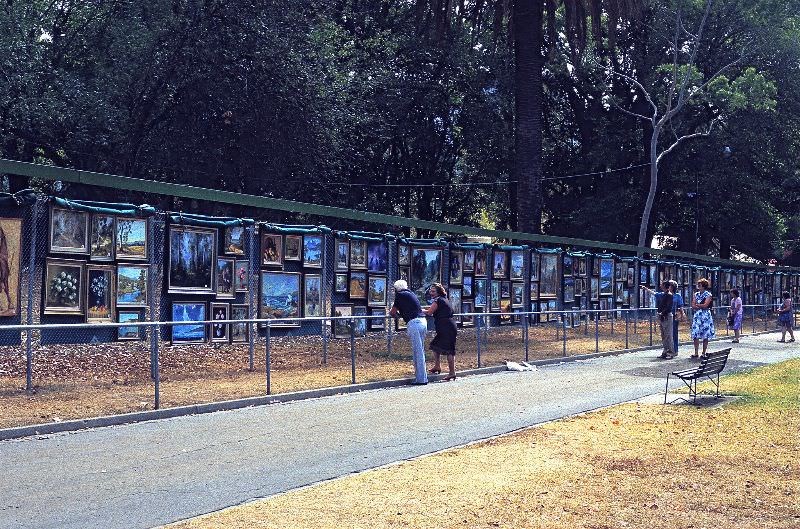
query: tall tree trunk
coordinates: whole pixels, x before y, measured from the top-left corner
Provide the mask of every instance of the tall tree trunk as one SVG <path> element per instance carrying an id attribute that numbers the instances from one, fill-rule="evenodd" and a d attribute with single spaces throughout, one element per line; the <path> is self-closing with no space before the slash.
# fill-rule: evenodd
<path id="1" fill-rule="evenodd" d="M 659 128 L 655 128 L 652 135 L 650 145 L 650 180 L 649 189 L 644 209 L 638 237 L 638 246 L 643 247 L 649 246 L 648 234 L 652 209 L 656 194 L 658 182 L 658 159 L 657 148 L 658 144 Z"/>
<path id="2" fill-rule="evenodd" d="M 541 229 L 542 195 L 541 190 L 542 166 L 542 120 L 543 86 L 542 71 L 544 63 L 544 57 L 542 53 L 544 0 L 514 0 L 513 32 L 515 59 L 515 134 L 514 175 L 517 182 L 517 215 L 518 229 L 523 232 L 540 233 Z"/>

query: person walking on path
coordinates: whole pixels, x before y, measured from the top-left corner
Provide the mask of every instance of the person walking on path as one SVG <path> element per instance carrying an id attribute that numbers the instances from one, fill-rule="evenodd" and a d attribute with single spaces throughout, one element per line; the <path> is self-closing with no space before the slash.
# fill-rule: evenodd
<path id="1" fill-rule="evenodd" d="M 782 292 L 783 302 L 781 306 L 778 310 L 779 315 L 778 322 L 782 332 L 782 338 L 777 342 L 786 343 L 785 337 L 788 330 L 791 339 L 787 342 L 794 342 L 795 340 L 792 327 L 793 325 L 793 303 L 789 292 L 787 291 Z"/>
<path id="2" fill-rule="evenodd" d="M 674 344 L 672 335 L 673 331 L 673 296 L 670 289 L 669 281 L 665 280 L 662 284 L 662 291 L 656 292 L 643 285 L 640 287 L 647 292 L 655 296 L 656 302 L 659 325 L 662 341 L 663 351 L 660 357 L 667 359 L 675 358 Z"/>
<path id="3" fill-rule="evenodd" d="M 731 343 L 739 343 L 740 334 L 742 326 L 743 314 L 743 305 L 739 290 L 737 289 L 732 289 L 731 292 L 732 296 L 730 308 L 729 307 L 728 321 L 730 326 L 734 331 L 735 336 Z"/>
<path id="4" fill-rule="evenodd" d="M 423 314 L 419 301 L 414 293 L 409 290 L 406 280 L 398 280 L 394 282 L 395 298 L 390 314 L 393 318 L 402 317 L 407 325 L 407 333 L 410 340 L 413 353 L 413 361 L 415 373 L 415 379 L 413 383 L 418 385 L 427 384 L 427 378 L 424 342 L 427 331 L 427 322 Z"/>
<path id="5" fill-rule="evenodd" d="M 670 290 L 673 296 L 673 343 L 675 356 L 678 356 L 679 346 L 679 323 L 685 319 L 685 314 L 684 310 L 685 302 L 681 294 L 677 292 L 678 286 L 677 282 L 674 280 L 669 280 Z"/>
<path id="6" fill-rule="evenodd" d="M 691 306 L 694 310 L 691 332 L 694 344 L 694 354 L 690 357 L 694 359 L 699 359 L 698 351 L 700 339 L 703 344 L 702 355 L 706 355 L 708 340 L 715 338 L 715 332 L 713 318 L 710 310 L 713 303 L 713 295 L 709 292 L 710 284 L 709 280 L 705 278 L 701 278 L 697 282 L 698 291 L 694 295 Z"/>
<path id="7" fill-rule="evenodd" d="M 435 325 L 436 335 L 430 345 L 435 354 L 435 363 L 431 373 L 436 374 L 441 373 L 440 359 L 441 355 L 446 355 L 448 364 L 448 374 L 444 379 L 445 381 L 456 380 L 456 375 L 454 367 L 455 346 L 457 334 L 457 328 L 453 316 L 453 310 L 448 300 L 445 288 L 440 283 L 433 283 L 430 288 L 430 295 L 433 301 L 430 307 L 424 310 L 425 315 L 433 316 Z"/>

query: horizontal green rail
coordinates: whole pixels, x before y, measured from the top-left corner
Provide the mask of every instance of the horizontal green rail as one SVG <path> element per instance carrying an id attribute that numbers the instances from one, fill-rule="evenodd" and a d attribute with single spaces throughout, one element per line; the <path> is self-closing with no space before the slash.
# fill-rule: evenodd
<path id="1" fill-rule="evenodd" d="M 766 269 L 764 265 L 722 259 L 690 253 L 590 240 L 550 236 L 503 230 L 495 230 L 414 219 L 391 215 L 300 202 L 197 187 L 180 184 L 156 181 L 4 159 L 0 158 L 0 173 L 52 180 L 77 183 L 108 188 L 240 205 L 259 208 L 345 219 L 395 226 L 409 227 L 447 233 L 460 234 L 574 247 L 597 248 L 631 253 L 641 256 L 645 254 L 681 257 L 703 262 Z M 770 270 L 800 270 L 792 267 L 769 267 Z"/>

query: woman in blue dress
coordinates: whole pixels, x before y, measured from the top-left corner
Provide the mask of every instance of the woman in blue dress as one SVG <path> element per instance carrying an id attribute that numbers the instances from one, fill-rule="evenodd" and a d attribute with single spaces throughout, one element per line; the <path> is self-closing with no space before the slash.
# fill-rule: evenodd
<path id="1" fill-rule="evenodd" d="M 702 278 L 697 281 L 698 292 L 695 293 L 691 305 L 694 310 L 691 332 L 694 344 L 694 354 L 690 357 L 694 359 L 699 358 L 698 353 L 699 342 L 702 340 L 703 346 L 702 353 L 705 357 L 709 338 L 713 339 L 715 336 L 713 317 L 710 309 L 713 303 L 713 298 L 711 292 L 709 292 L 710 282 L 706 278 Z"/>

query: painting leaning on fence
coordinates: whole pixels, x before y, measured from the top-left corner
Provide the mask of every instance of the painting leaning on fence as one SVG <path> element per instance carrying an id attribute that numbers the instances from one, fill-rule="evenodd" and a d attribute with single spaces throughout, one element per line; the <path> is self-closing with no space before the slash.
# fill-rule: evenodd
<path id="1" fill-rule="evenodd" d="M 22 219 L 0 218 L 0 317 L 17 316 L 19 311 L 20 270 L 21 254 L 21 241 Z"/>

